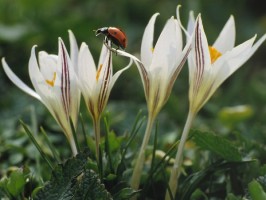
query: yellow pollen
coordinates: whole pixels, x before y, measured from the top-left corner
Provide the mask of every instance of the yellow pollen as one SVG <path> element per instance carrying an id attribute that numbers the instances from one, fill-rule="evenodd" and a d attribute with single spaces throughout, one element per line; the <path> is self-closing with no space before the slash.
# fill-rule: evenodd
<path id="1" fill-rule="evenodd" d="M 152 46 L 151 50 L 152 54 L 154 52 L 154 48 Z"/>
<path id="2" fill-rule="evenodd" d="M 209 46 L 209 50 L 211 59 L 211 64 L 213 64 L 222 54 L 215 48 L 211 46 Z"/>
<path id="3" fill-rule="evenodd" d="M 96 80 L 98 81 L 100 74 L 103 64 L 100 64 L 99 68 L 98 68 L 96 76 Z"/>
<path id="4" fill-rule="evenodd" d="M 46 80 L 46 83 L 51 86 L 53 87 L 55 83 L 56 76 L 56 72 L 54 72 L 53 75 L 53 79 L 51 80 Z"/>

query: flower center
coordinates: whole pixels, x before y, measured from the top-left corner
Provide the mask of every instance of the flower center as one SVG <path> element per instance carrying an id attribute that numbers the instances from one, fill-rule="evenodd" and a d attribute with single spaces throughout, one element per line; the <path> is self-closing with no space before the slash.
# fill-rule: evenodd
<path id="1" fill-rule="evenodd" d="M 100 74 L 103 64 L 100 64 L 99 68 L 98 68 L 96 76 L 96 80 L 98 81 Z"/>
<path id="2" fill-rule="evenodd" d="M 51 86 L 53 87 L 55 83 L 56 75 L 56 71 L 55 73 L 54 71 L 52 80 L 46 80 L 46 83 Z"/>
<path id="3" fill-rule="evenodd" d="M 211 64 L 213 64 L 222 54 L 215 48 L 211 46 L 209 46 L 209 50 L 211 59 Z"/>

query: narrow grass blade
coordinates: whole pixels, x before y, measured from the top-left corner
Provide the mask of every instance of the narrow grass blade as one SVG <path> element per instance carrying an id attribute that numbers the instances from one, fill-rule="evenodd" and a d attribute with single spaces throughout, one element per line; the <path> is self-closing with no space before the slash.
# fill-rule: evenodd
<path id="1" fill-rule="evenodd" d="M 82 133 L 84 140 L 86 143 L 87 147 L 91 146 L 90 145 L 87 138 L 85 128 L 84 120 L 82 115 L 80 112 L 80 119 L 81 125 Z"/>
<path id="2" fill-rule="evenodd" d="M 50 160 L 43 151 L 39 144 L 38 143 L 35 139 L 33 135 L 25 123 L 21 120 L 20 121 L 20 122 L 28 136 L 35 146 L 40 153 L 42 157 L 47 163 L 48 165 L 51 169 L 52 170 L 54 169 L 53 165 L 52 165 Z"/>
<path id="3" fill-rule="evenodd" d="M 133 141 L 142 125 L 145 119 L 145 117 L 141 117 L 143 118 L 141 119 L 140 120 L 142 111 L 140 110 L 133 125 L 132 129 L 130 133 L 130 136 L 127 143 L 126 144 L 122 152 L 122 156 L 121 160 L 123 160 L 127 151 L 127 150 L 131 143 Z"/>
<path id="4" fill-rule="evenodd" d="M 41 129 L 41 132 L 44 136 L 45 140 L 49 147 L 52 153 L 54 158 L 57 162 L 57 163 L 61 163 L 61 161 L 59 157 L 58 153 L 55 148 L 54 146 L 50 141 L 45 130 L 44 131 L 43 127 L 39 128 Z"/>
<path id="5" fill-rule="evenodd" d="M 113 165 L 112 156 L 110 150 L 109 135 L 109 126 L 106 118 L 105 116 L 104 121 L 106 129 L 105 142 L 105 151 L 107 155 L 109 163 L 109 165 L 111 172 L 115 173 L 114 172 L 114 168 Z"/>

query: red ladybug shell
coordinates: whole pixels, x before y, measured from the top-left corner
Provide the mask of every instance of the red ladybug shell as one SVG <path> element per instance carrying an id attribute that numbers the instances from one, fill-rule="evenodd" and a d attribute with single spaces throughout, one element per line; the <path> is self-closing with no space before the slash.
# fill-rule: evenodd
<path id="1" fill-rule="evenodd" d="M 127 39 L 126 35 L 121 29 L 114 27 L 109 27 L 108 30 L 109 36 L 106 36 L 110 39 L 111 39 L 113 43 L 117 45 L 117 46 L 122 48 L 125 49 L 127 45 Z"/>

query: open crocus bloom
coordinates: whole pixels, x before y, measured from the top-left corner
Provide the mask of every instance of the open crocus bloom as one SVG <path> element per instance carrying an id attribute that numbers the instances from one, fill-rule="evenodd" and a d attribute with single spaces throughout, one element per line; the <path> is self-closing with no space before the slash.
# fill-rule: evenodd
<path id="1" fill-rule="evenodd" d="M 179 174 L 180 174 L 183 156 L 183 149 L 193 121 L 196 115 L 217 89 L 225 80 L 248 60 L 265 40 L 266 38 L 266 34 L 254 44 L 256 36 L 239 45 L 234 48 L 235 36 L 235 29 L 234 18 L 231 16 L 225 25 L 218 37 L 213 46 L 209 46 L 207 40 L 202 23 L 200 14 L 195 22 L 193 14 L 191 12 L 187 31 L 187 35 L 190 41 L 192 37 L 191 53 L 188 57 L 189 73 L 189 100 L 190 104 L 189 111 L 186 123 L 182 133 L 175 160 L 171 173 L 169 183 L 169 187 L 173 195 L 175 196 L 177 188 Z M 170 199 L 170 195 L 168 191 L 166 195 L 166 200 Z"/>
<path id="2" fill-rule="evenodd" d="M 147 25 L 142 39 L 141 50 L 141 63 L 136 62 L 141 76 L 144 87 L 149 113 L 156 116 L 168 99 L 172 89 L 174 83 L 185 62 L 190 50 L 190 42 L 187 43 L 183 50 L 182 34 L 181 29 L 177 20 L 171 17 L 167 22 L 159 37 L 155 47 L 153 47 L 154 27 L 156 17 L 160 14 L 156 13 L 152 17 Z"/>
<path id="3" fill-rule="evenodd" d="M 96 148 L 96 153 L 97 159 L 99 155 L 100 131 L 100 118 L 109 98 L 110 92 L 121 73 L 129 68 L 132 63 L 132 59 L 127 66 L 118 71 L 113 75 L 112 56 L 112 51 L 103 45 L 99 60 L 98 67 L 96 67 L 94 60 L 87 45 L 84 43 L 82 43 L 79 54 L 78 61 L 79 69 L 77 72 L 77 77 L 79 81 L 79 86 L 82 94 L 85 100 L 86 105 L 92 117 L 94 125 L 95 132 Z"/>
<path id="4" fill-rule="evenodd" d="M 5 72 L 11 81 L 22 90 L 42 102 L 47 108 L 63 130 L 70 144 L 74 156 L 77 154 L 77 150 L 72 132 L 69 117 L 72 120 L 75 127 L 77 122 L 77 115 L 79 111 L 80 99 L 80 92 L 76 84 L 75 71 L 77 67 L 77 60 L 78 50 L 75 37 L 71 31 L 69 31 L 69 36 L 71 48 L 71 60 L 63 42 L 59 37 L 58 55 L 49 54 L 43 51 L 39 52 L 38 58 L 39 64 L 37 61 L 35 50 L 36 46 L 33 46 L 29 63 L 29 75 L 35 91 L 22 82 L 11 70 L 3 57 L 2 61 L 3 67 Z"/>
<path id="5" fill-rule="evenodd" d="M 79 65 L 79 69 L 77 75 L 79 82 L 80 89 L 83 95 L 88 109 L 93 118 L 99 118 L 105 107 L 109 98 L 110 92 L 116 81 L 123 71 L 129 68 L 132 63 L 131 61 L 128 66 L 118 71 L 113 75 L 112 56 L 112 52 L 104 45 L 103 45 L 99 60 L 98 67 L 96 67 L 94 60 L 89 50 L 88 46 L 84 43 L 82 43 L 79 54 L 78 61 Z"/>
<path id="6" fill-rule="evenodd" d="M 191 12 L 188 28 L 188 33 L 190 33 L 194 26 L 194 31 L 192 34 L 192 48 L 191 53 L 188 58 L 189 70 L 189 77 L 190 87 L 189 91 L 190 109 L 192 112 L 197 113 L 213 94 L 217 89 L 226 79 L 246 62 L 266 39 L 266 34 L 262 37 L 254 44 L 256 36 L 239 45 L 234 48 L 235 36 L 235 25 L 233 16 L 230 17 L 216 40 L 212 46 L 209 47 L 202 23 L 200 14 L 195 22 L 192 12 Z"/>

